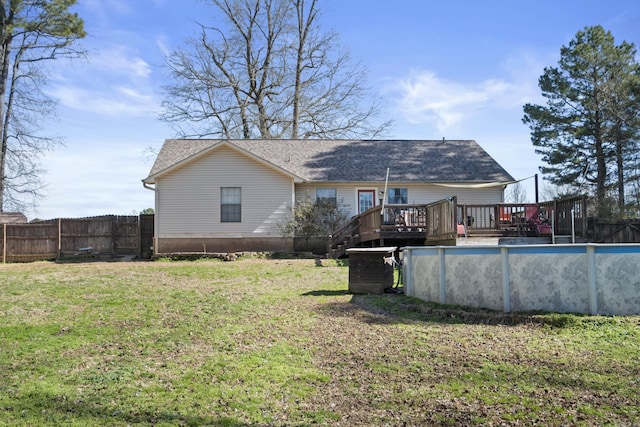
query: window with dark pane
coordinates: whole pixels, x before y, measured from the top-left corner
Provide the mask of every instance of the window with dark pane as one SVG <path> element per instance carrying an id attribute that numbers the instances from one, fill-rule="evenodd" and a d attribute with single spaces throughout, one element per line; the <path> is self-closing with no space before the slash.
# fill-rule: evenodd
<path id="1" fill-rule="evenodd" d="M 387 191 L 388 196 L 387 203 L 392 204 L 408 204 L 408 192 L 407 188 L 389 188 Z"/>
<path id="2" fill-rule="evenodd" d="M 241 222 L 241 210 L 242 202 L 241 187 L 221 187 L 221 222 Z"/>
<path id="3" fill-rule="evenodd" d="M 319 205 L 328 205 L 337 206 L 337 193 L 336 188 L 316 188 L 316 203 Z"/>

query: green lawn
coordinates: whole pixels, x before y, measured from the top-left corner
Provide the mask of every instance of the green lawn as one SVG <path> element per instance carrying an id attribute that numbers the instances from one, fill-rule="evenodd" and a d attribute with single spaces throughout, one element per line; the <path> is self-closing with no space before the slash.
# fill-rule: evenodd
<path id="1" fill-rule="evenodd" d="M 234 262 L 200 261 L 60 264 L 46 263 L 0 265 L 0 425 L 211 425 L 234 426 L 315 425 L 640 425 L 640 317 L 597 317 L 551 314 L 504 314 L 428 304 L 400 295 L 354 296 L 347 293 L 348 269 L 326 259 L 318 267 L 313 260 L 242 259 Z"/>

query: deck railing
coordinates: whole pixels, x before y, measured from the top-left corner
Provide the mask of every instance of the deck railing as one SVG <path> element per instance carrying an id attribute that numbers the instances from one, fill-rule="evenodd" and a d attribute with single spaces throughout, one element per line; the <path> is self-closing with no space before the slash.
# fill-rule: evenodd
<path id="1" fill-rule="evenodd" d="M 441 241 L 455 239 L 457 235 L 457 223 L 456 219 L 457 207 L 457 200 L 454 196 L 453 198 L 441 200 L 426 206 L 427 227 L 426 232 L 426 241 Z"/>
<path id="2" fill-rule="evenodd" d="M 588 233 L 587 204 L 587 200 L 586 196 L 578 196 L 575 197 L 540 203 L 541 210 L 547 213 L 548 218 L 553 218 L 555 233 L 559 235 L 571 235 L 573 230 L 577 236 L 586 237 Z"/>
<path id="3" fill-rule="evenodd" d="M 388 204 L 374 207 L 364 212 L 359 216 L 360 220 L 359 229 L 361 235 L 390 231 L 412 232 L 425 233 L 425 235 L 440 238 L 444 235 L 455 237 L 456 229 L 456 205 L 455 198 L 438 201 L 429 205 L 407 204 Z"/>
<path id="4" fill-rule="evenodd" d="M 379 205 L 372 208 L 360 214 L 360 231 L 362 235 L 374 232 L 379 232 L 383 230 L 392 230 L 405 229 L 408 231 L 423 229 L 423 232 L 426 227 L 426 205 L 420 205 L 396 204 L 390 205 L 388 204 L 383 207 Z"/>
<path id="5" fill-rule="evenodd" d="M 458 205 L 457 214 L 457 222 L 464 225 L 467 233 L 478 231 L 484 231 L 527 230 L 530 226 L 532 222 L 543 222 L 547 220 L 545 213 L 540 210 L 539 205 L 523 203 L 521 204 L 507 204 L 502 203 L 493 205 L 474 205 L 468 204 L 462 205 Z"/>
<path id="6" fill-rule="evenodd" d="M 362 235 L 386 230 L 423 231 L 433 235 L 439 234 L 441 231 L 454 232 L 457 224 L 465 224 L 470 230 L 499 230 L 519 227 L 525 225 L 528 204 L 463 205 L 457 205 L 454 201 L 445 199 L 428 205 L 402 204 L 385 205 L 383 212 L 381 206 L 374 207 L 360 214 L 359 230 Z"/>
<path id="7" fill-rule="evenodd" d="M 423 229 L 427 226 L 426 215 L 426 205 L 421 205 L 393 204 L 384 206 L 384 213 L 382 216 L 382 229 L 394 230 L 399 228 L 416 229 Z"/>
<path id="8" fill-rule="evenodd" d="M 334 247 L 340 242 L 344 242 L 353 236 L 359 233 L 361 220 L 361 216 L 354 216 L 351 220 L 341 227 L 333 232 L 330 236 L 330 246 Z"/>
<path id="9" fill-rule="evenodd" d="M 573 211 L 573 218 L 576 236 L 586 236 L 586 200 L 581 197 L 537 204 L 527 203 L 470 204 L 458 205 L 455 197 L 425 205 L 411 204 L 389 204 L 376 206 L 355 217 L 347 224 L 332 234 L 331 248 L 356 235 L 363 241 L 379 238 L 399 238 L 400 233 L 407 237 L 418 238 L 421 234 L 427 242 L 434 242 L 455 239 L 457 235 L 492 233 L 502 235 L 506 232 L 515 232 L 527 235 L 532 231 L 544 235 L 552 233 L 559 234 L 570 234 L 571 226 L 571 211 Z M 553 222 L 554 229 L 550 230 Z"/>
<path id="10" fill-rule="evenodd" d="M 571 234 L 572 228 L 572 220 L 576 235 L 586 236 L 587 232 L 586 209 L 586 198 L 582 197 L 573 198 L 536 204 L 532 203 L 501 203 L 493 205 L 458 205 L 457 212 L 457 223 L 465 225 L 467 232 L 480 231 L 530 231 L 532 224 L 544 224 L 553 225 L 554 234 Z"/>

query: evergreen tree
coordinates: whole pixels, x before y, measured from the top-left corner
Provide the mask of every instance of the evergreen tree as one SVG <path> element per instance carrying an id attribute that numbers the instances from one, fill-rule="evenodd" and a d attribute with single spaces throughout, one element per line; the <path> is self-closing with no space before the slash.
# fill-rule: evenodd
<path id="1" fill-rule="evenodd" d="M 554 185 L 569 185 L 581 191 L 588 190 L 595 195 L 598 217 L 610 216 L 609 189 L 618 185 L 618 206 L 624 206 L 624 188 L 630 177 L 625 173 L 627 161 L 636 143 L 640 125 L 637 120 L 640 106 L 637 101 L 640 67 L 635 58 L 635 45 L 626 42 L 616 45 L 612 34 L 599 26 L 592 26 L 578 32 L 569 45 L 561 48 L 558 66 L 545 68 L 543 75 L 539 79 L 539 87 L 547 101 L 545 106 L 530 104 L 525 105 L 523 122 L 530 126 L 532 143 L 546 164 L 541 170 Z"/>

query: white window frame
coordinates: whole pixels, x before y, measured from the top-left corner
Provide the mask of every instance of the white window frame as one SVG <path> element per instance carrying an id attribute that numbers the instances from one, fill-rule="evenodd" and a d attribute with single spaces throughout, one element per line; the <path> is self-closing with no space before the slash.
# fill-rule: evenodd
<path id="1" fill-rule="evenodd" d="M 395 187 L 393 188 L 387 188 L 386 203 L 391 204 L 408 204 L 409 199 L 409 195 L 408 188 L 406 187 Z M 391 198 L 392 190 L 393 190 L 394 197 L 396 193 L 396 190 L 404 190 L 406 199 L 405 200 L 398 203 L 396 200 L 392 201 Z"/>
<path id="2" fill-rule="evenodd" d="M 326 202 L 332 204 L 333 206 L 337 206 L 337 188 L 333 187 L 319 187 L 317 188 L 316 189 L 316 204 L 320 204 L 322 202 Z M 331 192 L 329 191 L 333 191 L 334 197 L 328 197 L 321 195 L 319 195 L 323 192 Z"/>
<path id="3" fill-rule="evenodd" d="M 220 222 L 225 223 L 238 223 L 242 222 L 242 187 L 220 187 Z M 230 194 L 233 189 L 235 194 Z M 230 208 L 233 211 L 229 211 Z"/>

